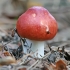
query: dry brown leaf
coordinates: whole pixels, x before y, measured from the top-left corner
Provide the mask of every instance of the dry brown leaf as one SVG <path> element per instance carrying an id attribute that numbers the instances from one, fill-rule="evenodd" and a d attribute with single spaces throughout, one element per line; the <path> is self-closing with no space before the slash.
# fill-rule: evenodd
<path id="1" fill-rule="evenodd" d="M 8 51 L 4 51 L 6 52 L 3 52 L 4 56 L 11 56 L 11 55 Z"/>
<path id="2" fill-rule="evenodd" d="M 60 60 L 55 63 L 54 65 L 52 62 L 50 66 L 52 70 L 67 70 L 66 63 L 62 60 Z"/>

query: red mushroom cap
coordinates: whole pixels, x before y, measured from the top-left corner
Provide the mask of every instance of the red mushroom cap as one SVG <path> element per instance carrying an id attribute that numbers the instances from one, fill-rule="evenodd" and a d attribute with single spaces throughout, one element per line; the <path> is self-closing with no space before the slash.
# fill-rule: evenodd
<path id="1" fill-rule="evenodd" d="M 37 41 L 49 40 L 53 38 L 56 34 L 57 32 L 57 27 L 58 29 L 57 24 L 57 23 L 55 19 L 48 11 L 48 10 L 42 7 L 36 6 L 29 8 L 28 10 L 19 17 L 16 25 L 17 31 L 19 35 L 20 36 L 24 38 L 27 38 L 31 40 L 39 40 Z"/>

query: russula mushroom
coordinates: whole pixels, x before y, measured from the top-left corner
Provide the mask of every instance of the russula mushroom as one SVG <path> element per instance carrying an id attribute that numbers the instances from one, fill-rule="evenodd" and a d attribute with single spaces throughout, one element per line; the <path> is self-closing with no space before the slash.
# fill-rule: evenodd
<path id="1" fill-rule="evenodd" d="M 32 46 L 31 49 L 34 53 L 35 52 L 38 50 L 38 57 L 41 58 L 41 56 L 44 56 L 44 41 L 49 40 L 53 38 L 54 38 L 55 34 L 56 36 L 57 30 L 57 23 L 54 17 L 50 14 L 48 10 L 42 7 L 38 6 L 34 6 L 30 8 L 24 13 L 19 17 L 16 25 L 17 32 L 20 37 L 25 38 L 26 38 L 26 39 L 28 43 L 29 46 L 32 42 Z M 24 49 L 25 54 L 27 51 L 25 46 Z"/>

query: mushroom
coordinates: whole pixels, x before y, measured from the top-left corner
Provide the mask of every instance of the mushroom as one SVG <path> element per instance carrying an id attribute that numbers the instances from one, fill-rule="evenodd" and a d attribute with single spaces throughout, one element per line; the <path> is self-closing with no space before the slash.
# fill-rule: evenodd
<path id="1" fill-rule="evenodd" d="M 19 17 L 16 25 L 17 32 L 20 37 L 25 38 L 26 38 L 26 40 L 29 46 L 32 44 L 31 49 L 34 53 L 35 52 L 38 50 L 38 57 L 41 58 L 41 56 L 44 56 L 44 43 L 46 40 L 50 40 L 50 39 L 54 38 L 57 32 L 57 27 L 58 29 L 57 24 L 57 23 L 54 17 L 50 14 L 48 10 L 42 7 L 38 6 L 34 6 L 30 8 L 24 13 Z M 28 48 L 24 46 L 24 52 L 27 53 L 29 52 L 27 52 Z M 35 55 L 36 57 L 37 52 Z"/>

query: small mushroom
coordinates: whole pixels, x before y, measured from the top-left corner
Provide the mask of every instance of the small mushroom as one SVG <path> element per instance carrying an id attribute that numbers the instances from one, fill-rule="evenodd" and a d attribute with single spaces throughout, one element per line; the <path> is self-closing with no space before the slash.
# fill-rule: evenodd
<path id="1" fill-rule="evenodd" d="M 19 17 L 16 25 L 17 32 L 20 37 L 25 38 L 26 38 L 26 40 L 29 46 L 31 45 L 32 46 L 31 49 L 34 53 L 35 52 L 38 50 L 38 57 L 41 58 L 41 56 L 44 56 L 44 43 L 46 40 L 50 40 L 50 39 L 54 38 L 57 32 L 57 27 L 58 29 L 57 24 L 57 23 L 54 17 L 50 14 L 48 10 L 42 7 L 38 6 L 35 6 L 28 9 L 28 10 Z M 24 46 L 24 52 L 27 53 L 27 47 Z M 36 54 L 35 55 L 36 57 Z"/>

